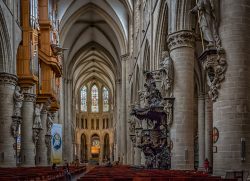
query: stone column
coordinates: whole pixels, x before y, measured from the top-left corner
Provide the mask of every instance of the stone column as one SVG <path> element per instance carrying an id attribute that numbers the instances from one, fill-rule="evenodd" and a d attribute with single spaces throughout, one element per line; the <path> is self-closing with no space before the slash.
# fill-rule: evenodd
<path id="1" fill-rule="evenodd" d="M 42 129 L 39 134 L 39 138 L 37 143 L 36 156 L 36 165 L 43 166 L 47 166 L 48 164 L 47 151 L 47 147 L 45 143 L 45 139 L 47 131 L 47 124 L 46 126 L 47 120 L 47 112 L 46 107 L 44 107 L 41 112 L 41 115 Z"/>
<path id="2" fill-rule="evenodd" d="M 195 38 L 192 32 L 183 30 L 170 34 L 168 38 L 168 44 L 170 51 L 170 55 L 173 60 L 174 64 L 175 77 L 174 78 L 174 95 L 175 99 L 174 108 L 174 119 L 170 132 L 173 143 L 172 155 L 171 162 L 171 169 L 194 169 L 194 138 L 193 111 L 194 89 L 194 44 Z"/>
<path id="3" fill-rule="evenodd" d="M 198 136 L 199 154 L 199 168 L 203 168 L 205 166 L 203 166 L 205 158 L 205 99 L 204 94 L 200 94 L 198 98 Z"/>
<path id="4" fill-rule="evenodd" d="M 131 151 L 131 147 L 133 147 L 130 137 L 130 133 L 129 129 L 130 125 L 128 120 L 130 116 L 130 108 L 131 110 L 129 103 L 131 101 L 127 100 L 127 99 L 131 98 L 131 91 L 126 91 L 126 110 L 125 109 L 126 115 L 126 126 L 127 124 L 126 131 L 127 131 L 126 134 L 127 138 L 126 136 L 127 144 L 127 164 L 130 165 L 132 164 L 132 155 L 133 153 Z M 128 60 L 129 56 L 128 54 L 127 56 L 127 60 L 129 61 L 126 61 L 126 90 L 131 90 L 131 88 L 129 84 L 129 72 L 130 64 L 128 64 L 132 61 Z"/>
<path id="5" fill-rule="evenodd" d="M 209 162 L 212 167 L 212 149 L 213 145 L 212 140 L 212 136 L 213 118 L 213 112 L 212 102 L 210 98 L 206 94 L 205 109 L 205 156 L 209 161 Z"/>
<path id="6" fill-rule="evenodd" d="M 14 75 L 6 73 L 0 73 L 0 166 L 3 167 L 15 167 L 16 165 L 16 159 L 15 157 L 16 153 L 14 148 L 15 140 L 12 134 L 11 133 L 11 128 L 13 112 L 14 107 L 13 96 L 17 82 L 17 77 Z"/>
<path id="7" fill-rule="evenodd" d="M 26 167 L 35 166 L 35 156 L 36 152 L 35 145 L 33 139 L 33 130 L 34 112 L 34 104 L 36 99 L 36 95 L 31 93 L 24 93 L 24 98 L 22 110 L 22 115 L 21 134 L 21 165 Z"/>
<path id="8" fill-rule="evenodd" d="M 121 95 L 122 93 L 121 102 L 121 125 L 120 123 L 121 129 L 121 136 L 122 140 L 117 144 L 121 144 L 121 154 L 123 162 L 122 164 L 127 164 L 127 126 L 128 122 L 126 118 L 127 111 L 126 106 L 126 80 L 126 62 L 128 58 L 128 55 L 126 54 L 122 56 L 121 55 L 122 67 L 122 86 Z"/>
<path id="9" fill-rule="evenodd" d="M 120 157 L 121 146 L 120 142 L 121 142 L 121 128 L 120 124 L 121 124 L 120 118 L 121 120 L 120 113 L 121 96 L 121 82 L 120 80 L 116 80 L 116 110 L 115 109 L 116 122 L 115 139 L 116 140 L 115 143 L 115 160 L 118 161 L 118 157 Z"/>
<path id="10" fill-rule="evenodd" d="M 220 3 L 220 29 L 219 33 L 221 37 L 222 46 L 225 50 L 228 67 L 225 76 L 225 80 L 221 85 L 217 101 L 213 105 L 213 126 L 217 128 L 219 132 L 219 139 L 214 145 L 217 149 L 217 153 L 213 153 L 213 162 L 214 174 L 219 175 L 225 175 L 225 170 L 250 170 L 250 93 L 249 89 L 250 75 L 250 62 L 249 60 L 250 48 L 249 44 L 250 40 L 249 32 L 250 26 L 250 0 L 241 0 L 237 1 L 233 0 L 221 0 Z M 240 139 L 245 139 L 246 144 L 244 150 Z M 242 155 L 243 151 L 245 153 L 243 158 Z"/>
<path id="11" fill-rule="evenodd" d="M 72 135 L 71 131 L 72 131 L 72 93 L 73 92 L 72 87 L 72 80 L 68 79 L 65 79 L 64 82 L 64 91 L 65 95 L 64 106 L 65 110 L 64 111 L 64 121 L 63 140 L 63 146 L 62 144 L 63 152 L 63 157 L 65 161 L 66 159 L 68 163 L 69 162 L 73 161 L 73 148 Z M 55 119 L 57 119 L 56 116 Z M 55 121 L 58 122 L 58 121 L 59 120 Z"/>

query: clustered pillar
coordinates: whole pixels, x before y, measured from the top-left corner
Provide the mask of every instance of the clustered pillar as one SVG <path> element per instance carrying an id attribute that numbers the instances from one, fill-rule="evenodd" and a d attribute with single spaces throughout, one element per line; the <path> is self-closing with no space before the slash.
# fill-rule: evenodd
<path id="1" fill-rule="evenodd" d="M 30 167 L 31 166 L 35 166 L 35 159 L 36 149 L 35 144 L 33 138 L 33 131 L 34 111 L 34 104 L 36 100 L 36 95 L 31 93 L 24 93 L 24 98 L 22 110 L 22 115 L 21 134 L 21 165 L 24 166 Z"/>
<path id="2" fill-rule="evenodd" d="M 123 163 L 121 164 L 126 164 L 127 162 L 127 130 L 127 126 L 126 111 L 126 76 L 126 62 L 128 58 L 128 55 L 124 55 L 121 57 L 122 65 L 122 89 L 121 106 L 121 115 L 122 117 L 120 127 L 121 125 L 121 136 L 123 140 L 122 140 L 118 143 L 121 144 L 121 156 L 120 154 Z"/>
<path id="3" fill-rule="evenodd" d="M 46 108 L 47 107 L 44 107 L 41 112 L 41 114 L 42 130 L 40 131 L 39 138 L 37 143 L 36 160 L 36 164 L 41 166 L 45 166 L 48 165 L 48 161 L 47 154 L 48 149 L 46 145 L 46 140 L 45 140 L 47 132 L 47 116 L 48 112 Z"/>
<path id="4" fill-rule="evenodd" d="M 205 158 L 205 99 L 204 94 L 200 94 L 198 98 L 198 136 L 199 154 L 199 168 L 202 168 Z"/>

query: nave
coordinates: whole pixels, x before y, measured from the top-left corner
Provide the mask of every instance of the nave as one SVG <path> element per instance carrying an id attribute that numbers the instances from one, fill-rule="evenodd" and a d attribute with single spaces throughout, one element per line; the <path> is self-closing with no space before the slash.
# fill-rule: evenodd
<path id="1" fill-rule="evenodd" d="M 137 176 L 133 168 L 145 167 L 147 174 L 142 170 L 137 171 L 143 175 L 152 174 L 152 179 L 161 179 L 154 178 L 154 174 L 170 177 L 172 173 L 178 176 L 172 179 L 192 179 L 205 171 L 216 176 L 212 178 L 204 174 L 205 179 L 220 179 L 218 177 L 242 177 L 246 180 L 250 171 L 250 93 L 249 89 L 250 65 L 249 27 L 250 23 L 250 0 L 73 0 L 0 0 L 0 161 L 1 175 L 16 179 L 18 175 L 24 179 L 31 176 L 49 180 L 54 178 L 42 178 L 43 176 L 64 178 L 63 171 L 66 163 L 72 164 L 78 162 L 83 167 L 78 176 L 84 173 L 85 165 L 98 165 L 89 173 L 89 177 L 104 175 L 111 178 L 114 170 L 122 176 L 128 175 L 130 180 Z M 119 167 L 113 167 L 106 170 L 101 165 L 107 162 L 111 164 L 119 163 Z M 57 165 L 60 171 L 50 171 L 53 164 Z M 78 168 L 72 167 L 72 175 L 76 172 Z M 196 171 L 195 175 L 188 175 Z"/>

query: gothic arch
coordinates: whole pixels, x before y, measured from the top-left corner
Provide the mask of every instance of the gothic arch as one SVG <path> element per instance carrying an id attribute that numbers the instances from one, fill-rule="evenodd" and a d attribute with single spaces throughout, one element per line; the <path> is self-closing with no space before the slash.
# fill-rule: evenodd
<path id="1" fill-rule="evenodd" d="M 12 66 L 11 62 L 13 61 L 11 55 L 12 55 L 10 43 L 10 40 L 8 32 L 8 28 L 7 28 L 5 19 L 1 7 L 0 8 L 0 72 L 4 72 L 13 73 L 12 70 Z"/>
<path id="2" fill-rule="evenodd" d="M 170 16 L 169 21 L 170 19 L 169 25 L 172 25 L 170 26 L 169 27 L 169 33 L 171 33 L 183 30 L 192 30 L 193 24 L 191 16 L 189 13 L 189 11 L 193 8 L 195 4 L 195 0 L 177 0 L 175 1 L 171 1 L 169 5 L 169 9 L 171 9 Z"/>
<path id="3" fill-rule="evenodd" d="M 165 1 L 161 1 L 159 16 L 160 16 L 158 20 L 157 27 L 156 33 L 155 50 L 154 61 L 155 59 L 155 68 L 157 69 L 162 58 L 162 52 L 164 51 L 168 51 L 167 37 L 168 35 L 168 22 L 169 24 L 168 15 L 168 5 Z"/>
<path id="4" fill-rule="evenodd" d="M 83 133 L 82 132 L 81 139 L 81 160 L 83 161 L 88 159 L 87 148 L 87 139 L 85 134 Z"/>
<path id="5" fill-rule="evenodd" d="M 103 145 L 104 143 L 103 150 L 104 148 L 103 153 L 103 159 L 110 159 L 110 138 L 108 133 L 106 133 L 104 137 L 104 141 Z"/>
<path id="6" fill-rule="evenodd" d="M 149 66 L 151 66 L 150 63 L 150 48 L 148 40 L 146 40 L 144 51 L 143 62 L 143 71 L 149 71 L 151 67 Z"/>

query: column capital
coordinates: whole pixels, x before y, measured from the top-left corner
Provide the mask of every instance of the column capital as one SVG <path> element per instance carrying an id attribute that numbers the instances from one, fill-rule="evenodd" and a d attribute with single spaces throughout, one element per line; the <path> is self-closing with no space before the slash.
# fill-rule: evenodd
<path id="1" fill-rule="evenodd" d="M 36 94 L 28 93 L 24 93 L 24 101 L 27 102 L 35 102 L 36 100 Z"/>
<path id="2" fill-rule="evenodd" d="M 117 84 L 121 84 L 121 79 L 116 79 L 115 83 Z"/>
<path id="3" fill-rule="evenodd" d="M 129 57 L 129 53 L 125 53 L 127 54 L 124 54 L 120 56 L 122 62 L 123 61 L 127 61 Z"/>
<path id="4" fill-rule="evenodd" d="M 205 100 L 205 94 L 203 93 L 199 93 L 198 98 L 198 100 Z"/>
<path id="5" fill-rule="evenodd" d="M 192 31 L 186 30 L 183 30 L 179 31 L 169 34 L 167 40 L 168 46 L 171 52 L 174 49 L 182 47 L 187 47 L 194 48 L 195 39 L 195 35 Z"/>
<path id="6" fill-rule="evenodd" d="M 2 72 L 1 74 L 0 72 L 0 84 L 10 84 L 14 86 L 18 85 L 17 84 L 18 79 L 16 75 Z"/>

